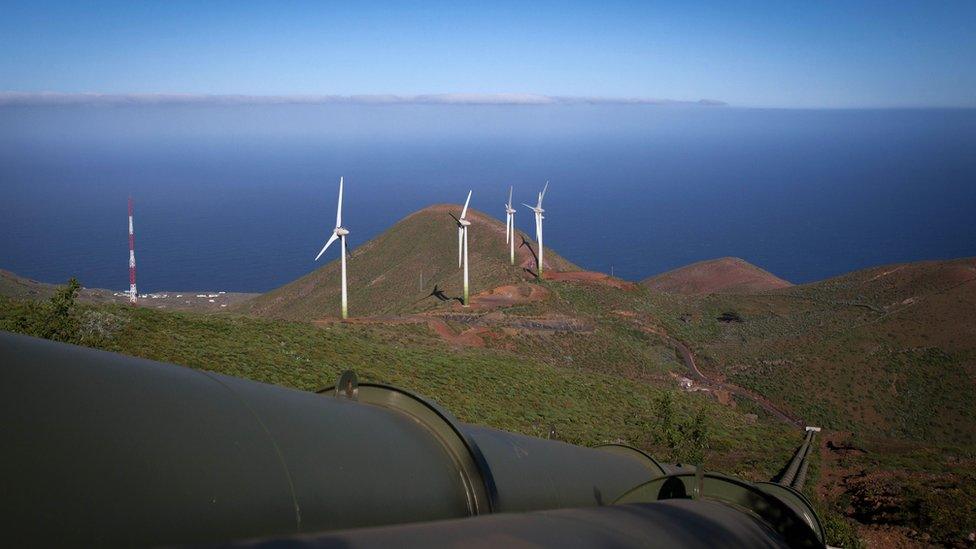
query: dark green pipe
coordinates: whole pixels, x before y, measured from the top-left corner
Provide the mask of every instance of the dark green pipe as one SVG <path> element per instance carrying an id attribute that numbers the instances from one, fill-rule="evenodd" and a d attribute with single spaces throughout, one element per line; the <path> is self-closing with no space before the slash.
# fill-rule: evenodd
<path id="1" fill-rule="evenodd" d="M 234 547 L 263 547 L 372 548 L 427 549 L 433 547 L 470 547 L 597 548 L 699 548 L 703 549 L 738 548 L 760 549 L 789 547 L 788 542 L 755 516 L 729 505 L 712 501 L 670 500 L 651 504 L 634 504 L 544 511 L 516 514 L 497 514 L 468 519 L 362 529 L 293 537 L 251 540 L 229 544 Z"/>
<path id="2" fill-rule="evenodd" d="M 507 539 L 561 547 L 573 540 L 631 547 L 653 541 L 686 547 L 723 544 L 823 546 L 823 530 L 805 497 L 787 486 L 752 484 L 702 472 L 666 474 L 663 467 L 643 452 L 620 444 L 589 449 L 460 423 L 436 405 L 406 391 L 375 384 L 358 385 L 350 372 L 334 388 L 315 394 L 84 348 L 0 332 L 0 434 L 4 467 L 0 476 L 5 541 L 11 546 L 133 546 L 231 542 L 260 538 L 312 539 L 330 543 L 424 545 L 449 539 L 503 543 Z M 520 512 L 569 507 L 575 510 L 511 515 Z M 411 525 L 375 530 L 349 530 L 406 523 Z M 441 521 L 488 514 L 474 521 Z M 649 506 L 624 505 L 652 501 Z"/>
<path id="3" fill-rule="evenodd" d="M 809 447 L 814 434 L 813 431 L 806 431 L 803 442 L 790 461 L 778 483 L 788 486 L 793 486 L 794 481 L 800 467 L 806 458 Z"/>
<path id="4" fill-rule="evenodd" d="M 590 506 L 611 502 L 627 490 L 658 475 L 655 462 L 624 450 L 589 449 L 472 426 L 459 426 L 451 416 L 411 394 L 380 386 L 360 387 L 360 400 L 303 392 L 131 357 L 0 332 L 0 440 L 4 440 L 1 513 L 7 526 L 4 540 L 11 545 L 152 545 L 208 542 L 464 517 L 491 512 Z M 362 402 L 371 393 L 375 403 Z"/>

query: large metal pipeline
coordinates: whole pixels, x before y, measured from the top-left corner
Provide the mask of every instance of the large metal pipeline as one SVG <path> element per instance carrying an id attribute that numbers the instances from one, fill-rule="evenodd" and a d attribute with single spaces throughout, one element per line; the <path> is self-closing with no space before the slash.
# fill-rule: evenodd
<path id="1" fill-rule="evenodd" d="M 346 549 L 396 547 L 402 549 L 441 547 L 467 548 L 548 547 L 563 549 L 576 548 L 694 548 L 707 549 L 730 548 L 784 548 L 790 546 L 787 540 L 769 529 L 766 524 L 749 513 L 718 502 L 674 499 L 652 504 L 627 504 L 598 507 L 541 511 L 517 514 L 498 514 L 474 518 L 333 532 L 282 538 L 272 538 L 232 543 L 227 546 L 251 548 L 305 547 Z"/>
<path id="2" fill-rule="evenodd" d="M 803 442 L 788 464 L 778 483 L 788 486 L 793 486 L 799 470 L 802 464 L 805 464 L 808 452 L 815 433 L 809 429 L 805 434 Z"/>
<path id="3" fill-rule="evenodd" d="M 244 539 L 292 537 L 361 528 L 438 521 L 482 515 L 656 501 L 686 497 L 673 489 L 676 482 L 690 483 L 687 473 L 670 475 L 644 452 L 622 445 L 587 448 L 463 424 L 432 403 L 407 392 L 383 385 L 360 384 L 347 372 L 334 387 L 313 394 L 106 352 L 0 332 L 0 434 L 4 468 L 0 476 L 5 541 L 13 545 L 155 545 L 227 542 Z M 822 528 L 804 498 L 785 486 L 733 485 L 713 478 L 702 494 L 742 515 L 743 532 L 760 516 L 761 528 L 775 543 L 809 546 L 823 543 Z M 628 512 L 621 506 L 595 520 L 624 524 L 646 515 L 651 526 L 675 510 Z M 699 528 L 714 527 L 726 519 L 694 519 L 695 513 L 721 515 L 702 504 L 694 514 L 680 512 Z M 521 523 L 552 520 L 550 516 L 529 513 Z M 462 522 L 476 531 L 487 523 L 482 519 Z M 520 523 L 512 518 L 500 519 L 499 525 Z"/>
<path id="4" fill-rule="evenodd" d="M 181 367 L 2 332 L 0 336 L 0 401 L 3 446 L 2 515 L 10 526 L 3 534 L 7 542 L 141 545 L 214 541 L 464 517 L 491 512 L 589 506 L 612 502 L 626 490 L 662 473 L 652 460 L 629 448 L 591 449 L 460 424 L 439 408 L 408 393 L 380 386 L 358 386 L 358 401 L 299 391 Z"/>

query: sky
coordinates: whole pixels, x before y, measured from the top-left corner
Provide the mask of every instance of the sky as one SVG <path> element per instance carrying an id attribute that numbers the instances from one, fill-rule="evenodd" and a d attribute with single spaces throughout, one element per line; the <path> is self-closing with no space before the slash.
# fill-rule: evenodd
<path id="1" fill-rule="evenodd" d="M 803 108 L 976 107 L 976 1 L 865 2 L 824 0 L 812 2 L 438 2 L 385 3 L 283 2 L 53 2 L 0 2 L 0 92 L 43 92 L 129 94 L 359 95 L 364 94 L 535 94 L 560 97 L 647 98 L 687 101 L 718 100 L 734 106 Z"/>

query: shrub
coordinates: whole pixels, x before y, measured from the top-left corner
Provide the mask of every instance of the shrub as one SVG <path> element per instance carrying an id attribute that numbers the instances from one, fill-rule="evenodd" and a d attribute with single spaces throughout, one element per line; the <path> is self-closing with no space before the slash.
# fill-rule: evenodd
<path id="1" fill-rule="evenodd" d="M 79 343 L 79 335 L 80 321 L 76 309 L 76 299 L 80 286 L 76 278 L 71 278 L 66 285 L 58 288 L 48 302 L 29 302 L 14 323 L 17 330 L 28 335 L 69 343 Z"/>
<path id="2" fill-rule="evenodd" d="M 691 421 L 682 421 L 678 419 L 674 404 L 673 391 L 665 391 L 655 402 L 657 425 L 657 430 L 653 438 L 655 443 L 668 449 L 670 459 L 683 463 L 702 464 L 705 459 L 705 451 L 709 448 L 710 428 L 704 408 L 700 408 Z"/>
<path id="3" fill-rule="evenodd" d="M 741 317 L 737 312 L 733 311 L 726 311 L 716 318 L 718 321 L 728 323 L 741 323 L 744 321 Z"/>

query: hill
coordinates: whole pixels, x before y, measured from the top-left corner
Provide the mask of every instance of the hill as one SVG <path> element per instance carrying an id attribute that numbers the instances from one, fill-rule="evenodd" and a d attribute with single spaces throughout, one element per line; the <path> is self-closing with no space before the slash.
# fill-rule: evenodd
<path id="1" fill-rule="evenodd" d="M 976 258 L 947 261 L 931 261 L 871 268 L 815 283 L 750 295 L 716 294 L 689 296 L 653 292 L 647 295 L 646 315 L 691 348 L 706 376 L 749 389 L 811 424 L 825 428 L 820 449 L 822 473 L 810 490 L 831 508 L 861 523 L 860 534 L 877 546 L 906 546 L 940 544 L 962 546 L 976 528 L 976 356 Z"/>
<path id="2" fill-rule="evenodd" d="M 17 275 L 9 271 L 0 269 L 0 295 L 22 299 L 41 299 L 49 297 L 53 294 L 55 286 L 37 281 Z"/>
<path id="3" fill-rule="evenodd" d="M 462 294 L 462 275 L 458 265 L 456 224 L 449 214 L 459 215 L 461 205 L 442 204 L 427 207 L 404 218 L 378 237 L 351 251 L 347 264 L 350 316 L 399 314 L 448 306 L 452 302 L 442 302 L 430 295 L 436 285 L 449 299 Z M 518 231 L 517 246 L 525 239 L 530 245 L 516 247 L 516 266 L 510 265 L 504 223 L 481 212 L 469 209 L 469 244 L 470 286 L 472 295 L 508 285 L 517 285 L 533 278 L 536 243 Z M 305 276 L 241 305 L 237 310 L 262 317 L 298 320 L 310 320 L 337 316 L 340 299 L 340 265 L 338 258 Z M 561 271 L 579 269 L 547 247 L 544 256 L 547 269 Z M 334 258 L 339 252 L 329 249 Z"/>
<path id="4" fill-rule="evenodd" d="M 552 425 L 564 440 L 588 443 L 618 438 L 632 441 L 658 455 L 679 455 L 662 442 L 654 408 L 662 392 L 690 373 L 675 340 L 689 349 L 708 382 L 676 394 L 686 418 L 695 407 L 706 411 L 713 436 L 708 452 L 710 467 L 754 478 L 768 478 L 780 467 L 794 431 L 753 400 L 718 385 L 741 387 L 795 416 L 826 429 L 810 475 L 808 495 L 847 517 L 884 527 L 867 532 L 885 534 L 893 527 L 912 540 L 923 532 L 947 544 L 972 530 L 972 496 L 976 491 L 976 390 L 976 328 L 970 319 L 976 303 L 976 259 L 928 262 L 873 268 L 816 283 L 751 294 L 686 295 L 591 281 L 592 276 L 560 277 L 530 282 L 530 274 L 505 266 L 503 245 L 496 259 L 486 259 L 497 269 L 489 283 L 532 288 L 538 298 L 511 304 L 502 299 L 491 311 L 461 311 L 432 300 L 404 304 L 407 311 L 441 308 L 435 314 L 361 318 L 356 322 L 289 322 L 239 316 L 170 313 L 110 304 L 90 305 L 83 322 L 109 334 L 99 347 L 304 388 L 328 384 L 341 369 L 354 367 L 367 379 L 397 384 L 434 397 L 467 420 L 542 435 Z M 355 260 L 383 263 L 383 254 L 396 253 L 403 239 L 417 239 L 427 224 L 447 233 L 437 253 L 409 248 L 391 261 L 445 263 L 446 275 L 457 278 L 455 228 L 442 205 L 416 213 L 358 251 Z M 492 231 L 503 244 L 503 224 L 476 213 L 471 246 L 483 245 L 474 236 Z M 19 301 L 0 299 L 0 328 L 16 329 Z M 913 511 L 888 516 L 880 513 L 878 504 Z M 334 290 L 331 312 L 338 302 L 336 266 L 331 264 Z M 523 249 L 520 261 L 531 265 L 531 253 Z M 466 344 L 464 338 L 481 340 L 480 348 Z"/>
<path id="5" fill-rule="evenodd" d="M 662 313 L 670 328 L 696 348 L 706 369 L 789 407 L 809 422 L 837 429 L 941 443 L 976 443 L 976 327 L 971 311 L 976 310 L 976 258 L 947 261 L 933 261 L 871 268 L 827 280 L 755 295 L 712 295 L 670 304 L 671 313 Z"/>
<path id="6" fill-rule="evenodd" d="M 690 295 L 699 295 L 713 293 L 727 293 L 748 294 L 768 290 L 789 287 L 791 283 L 741 259 L 733 257 L 726 257 L 696 263 L 644 279 L 641 284 L 651 289 L 663 292 Z"/>

